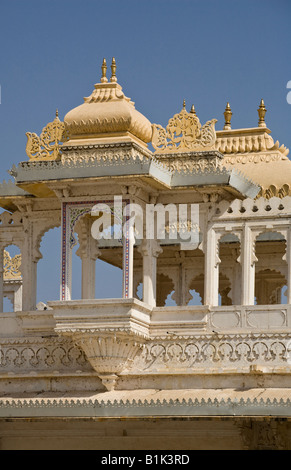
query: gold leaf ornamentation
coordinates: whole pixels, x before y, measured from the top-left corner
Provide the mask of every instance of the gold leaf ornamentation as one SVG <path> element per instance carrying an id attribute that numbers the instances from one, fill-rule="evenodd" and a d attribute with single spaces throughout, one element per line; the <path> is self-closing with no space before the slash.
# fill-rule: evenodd
<path id="1" fill-rule="evenodd" d="M 20 269 L 21 265 L 21 254 L 17 254 L 12 258 L 9 253 L 5 250 L 4 249 L 3 270 L 4 280 L 9 280 L 18 279 L 22 278 Z"/>
<path id="2" fill-rule="evenodd" d="M 216 141 L 215 123 L 218 121 L 215 119 L 208 121 L 201 128 L 201 124 L 194 110 L 188 113 L 184 106 L 180 113 L 174 115 L 169 121 L 165 130 L 161 125 L 153 124 L 152 144 L 157 153 L 167 153 L 197 151 L 213 149 Z"/>
<path id="3" fill-rule="evenodd" d="M 64 123 L 59 120 L 57 110 L 55 119 L 44 127 L 40 136 L 35 133 L 27 132 L 26 135 L 27 137 L 26 152 L 30 160 L 60 160 L 60 145 L 68 140 L 68 134 Z"/>

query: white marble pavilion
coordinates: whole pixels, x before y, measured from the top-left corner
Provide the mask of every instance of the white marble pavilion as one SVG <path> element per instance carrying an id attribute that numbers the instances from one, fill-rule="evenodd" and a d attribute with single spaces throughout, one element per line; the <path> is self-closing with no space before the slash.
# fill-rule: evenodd
<path id="1" fill-rule="evenodd" d="M 223 129 L 217 131 L 214 117 L 202 125 L 193 106 L 188 112 L 185 105 L 170 119 L 166 128 L 150 122 L 124 94 L 116 79 L 116 64 L 113 58 L 110 79 L 104 59 L 101 80 L 81 105 L 69 111 L 61 122 L 58 116 L 44 127 L 41 136 L 27 131 L 26 159 L 10 169 L 11 180 L 0 184 L 0 204 L 3 210 L 0 216 L 0 311 L 6 296 L 13 303 L 13 312 L 0 312 L 0 449 L 291 449 L 291 165 L 286 147 L 273 139 L 265 121 L 266 108 L 262 99 L 259 106 L 257 126 L 233 130 L 231 123 L 232 110 L 227 102 Z M 99 204 L 107 204 L 110 213 L 106 229 L 110 231 L 118 220 L 127 226 L 127 208 L 135 203 L 145 215 L 148 206 L 165 207 L 185 204 L 199 208 L 199 232 L 196 244 L 185 248 L 178 237 L 146 238 L 145 223 L 137 236 L 127 237 L 124 233 L 116 239 L 94 239 L 92 229 L 100 216 L 92 209 Z M 46 304 L 37 302 L 38 263 L 42 256 L 40 245 L 45 232 L 61 226 L 60 255 L 60 299 Z M 97 258 L 122 270 L 122 298 L 95 298 L 96 275 L 102 284 L 102 272 L 95 271 Z M 75 300 L 72 290 L 73 258 L 76 254 L 81 260 L 81 298 Z M 19 254 L 14 256 L 7 250 L 10 245 L 18 246 Z M 168 235 L 171 227 L 166 215 L 165 221 Z"/>

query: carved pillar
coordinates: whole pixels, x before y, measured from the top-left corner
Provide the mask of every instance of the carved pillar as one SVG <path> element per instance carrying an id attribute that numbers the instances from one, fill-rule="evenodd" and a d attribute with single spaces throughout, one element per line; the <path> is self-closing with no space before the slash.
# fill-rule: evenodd
<path id="1" fill-rule="evenodd" d="M 134 298 L 133 287 L 133 272 L 134 250 L 134 245 L 135 243 L 133 227 L 129 227 L 127 231 L 127 236 L 123 238 L 123 287 L 122 291 L 123 298 Z"/>
<path id="2" fill-rule="evenodd" d="M 78 227 L 75 228 L 78 234 L 79 242 L 79 247 L 76 253 L 81 259 L 82 263 L 82 278 L 81 293 L 82 299 L 95 299 L 95 271 L 96 259 L 101 253 L 97 245 L 97 241 L 93 238 L 91 234 L 91 230 L 92 220 L 88 218 L 84 218 L 79 221 Z"/>
<path id="3" fill-rule="evenodd" d="M 25 237 L 24 244 L 24 248 L 22 251 L 22 275 L 23 279 L 22 296 L 23 297 L 22 304 L 22 308 L 24 311 L 35 310 L 36 306 L 36 300 L 37 278 L 37 264 L 42 255 L 38 252 L 39 253 L 34 252 L 33 245 L 32 234 L 32 230 L 28 230 Z"/>
<path id="4" fill-rule="evenodd" d="M 22 284 L 20 284 L 15 290 L 13 299 L 13 303 L 14 311 L 22 311 Z"/>
<path id="5" fill-rule="evenodd" d="M 233 266 L 231 268 L 228 277 L 231 283 L 231 290 L 229 294 L 232 300 L 232 305 L 241 305 L 241 286 L 242 280 L 241 282 L 242 277 L 241 256 L 241 248 L 235 248 L 231 250 Z M 241 234 L 238 235 L 238 237 L 241 245 Z"/>
<path id="6" fill-rule="evenodd" d="M 141 244 L 139 248 L 140 253 L 143 255 L 143 301 L 152 307 L 156 306 L 156 295 L 157 273 L 157 258 L 162 251 L 163 251 L 159 244 L 156 240 L 144 239 Z"/>
<path id="7" fill-rule="evenodd" d="M 205 254 L 205 273 L 204 296 L 204 305 L 218 306 L 218 299 L 219 277 L 219 266 L 220 260 L 218 255 L 219 245 L 218 239 L 218 235 L 213 228 L 209 228 L 207 232 L 207 236 Z"/>
<path id="8" fill-rule="evenodd" d="M 62 239 L 61 246 L 61 271 L 60 294 L 60 300 L 71 300 L 72 288 L 72 247 L 70 238 L 72 234 L 71 224 L 72 226 L 71 218 L 70 205 L 66 202 L 62 201 L 62 206 L 61 213 L 62 211 L 61 224 L 61 235 Z"/>
<path id="9" fill-rule="evenodd" d="M 242 276 L 241 291 L 242 289 L 241 305 L 254 305 L 255 295 L 255 263 L 257 259 L 255 255 L 255 247 L 254 234 L 249 226 L 245 225 L 243 229 L 242 237 L 241 252 Z"/>
<path id="10" fill-rule="evenodd" d="M 186 300 L 188 292 L 186 282 L 185 258 L 185 252 L 181 251 L 180 251 L 175 255 L 178 263 L 178 270 L 179 268 L 178 276 L 178 280 L 173 298 L 176 302 L 177 306 L 180 305 L 180 306 L 188 304 Z"/>
<path id="11" fill-rule="evenodd" d="M 241 285 L 242 271 L 240 263 L 235 261 L 235 264 L 233 269 L 232 290 L 232 301 L 233 305 L 241 305 Z"/>

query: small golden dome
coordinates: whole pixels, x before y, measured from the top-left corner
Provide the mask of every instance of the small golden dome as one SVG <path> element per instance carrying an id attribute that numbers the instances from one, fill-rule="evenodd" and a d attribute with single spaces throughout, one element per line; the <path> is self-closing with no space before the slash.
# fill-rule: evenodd
<path id="1" fill-rule="evenodd" d="M 145 143 L 150 142 L 152 134 L 152 126 L 148 119 L 135 109 L 134 103 L 123 94 L 122 88 L 116 81 L 116 77 L 115 72 L 116 68 L 114 59 L 113 58 L 112 75 L 109 83 L 106 77 L 106 61 L 104 60 L 102 66 L 102 74 L 101 83 L 95 84 L 94 89 L 91 95 L 84 99 L 84 103 L 68 112 L 63 120 L 70 135 L 70 139 L 81 139 L 90 135 L 92 137 L 106 137 L 105 134 L 114 135 L 121 135 L 129 133 L 133 135 Z"/>

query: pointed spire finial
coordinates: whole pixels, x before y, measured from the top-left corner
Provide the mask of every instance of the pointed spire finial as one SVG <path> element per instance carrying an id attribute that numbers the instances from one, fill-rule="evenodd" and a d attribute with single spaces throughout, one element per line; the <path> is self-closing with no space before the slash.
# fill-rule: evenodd
<path id="1" fill-rule="evenodd" d="M 194 104 L 192 104 L 190 112 L 196 116 L 196 112 L 195 109 Z"/>
<path id="2" fill-rule="evenodd" d="M 262 98 L 259 107 L 257 111 L 258 111 L 259 119 L 258 123 L 258 127 L 266 127 L 265 119 L 265 115 L 267 111 L 265 106 L 264 101 Z"/>
<path id="3" fill-rule="evenodd" d="M 58 118 L 58 113 L 59 115 L 58 110 L 59 109 L 56 109 L 56 113 L 55 114 L 56 118 Z"/>
<path id="4" fill-rule="evenodd" d="M 183 101 L 183 109 L 187 109 L 186 108 L 185 98 Z"/>
<path id="5" fill-rule="evenodd" d="M 108 81 L 107 77 L 106 76 L 107 67 L 106 60 L 107 59 L 103 58 L 103 62 L 101 68 L 102 72 L 101 83 L 107 83 Z"/>
<path id="6" fill-rule="evenodd" d="M 231 129 L 231 121 L 232 113 L 229 102 L 228 101 L 224 112 L 225 122 L 223 130 L 227 130 Z"/>
<path id="7" fill-rule="evenodd" d="M 111 74 L 112 72 L 110 80 L 112 82 L 117 82 L 116 73 L 116 62 L 114 56 L 112 59 L 111 70 Z"/>

